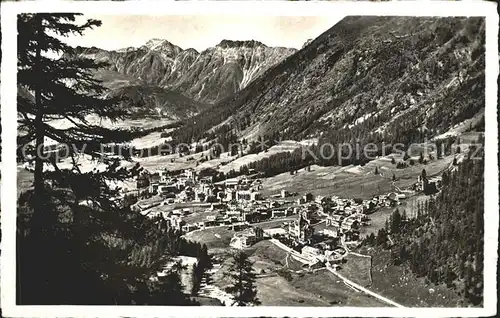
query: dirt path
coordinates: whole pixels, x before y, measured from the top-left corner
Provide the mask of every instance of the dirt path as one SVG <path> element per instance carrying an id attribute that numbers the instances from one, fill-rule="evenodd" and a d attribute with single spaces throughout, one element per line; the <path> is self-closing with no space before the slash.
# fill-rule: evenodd
<path id="1" fill-rule="evenodd" d="M 394 306 L 400 308 L 404 308 L 404 306 L 389 299 L 376 293 L 365 288 L 357 284 L 346 278 L 340 274 L 335 270 L 332 268 L 327 266 L 327 269 L 339 278 L 347 285 L 354 288 L 355 289 L 360 291 L 373 297 L 392 306 Z"/>
<path id="2" fill-rule="evenodd" d="M 311 265 L 312 263 L 304 257 L 299 253 L 288 247 L 282 243 L 275 239 L 270 239 L 269 241 L 274 244 L 278 247 L 290 254 L 293 258 L 302 263 Z"/>
<path id="3" fill-rule="evenodd" d="M 359 291 L 369 295 L 383 302 L 395 307 L 404 308 L 404 306 L 376 293 L 365 288 L 357 284 L 346 278 L 340 274 L 331 267 L 327 266 L 326 269 L 331 272 L 343 281 L 347 285 Z M 301 255 L 289 248 L 285 245 L 278 241 L 273 239 L 269 240 L 277 246 L 291 254 L 294 258 L 304 263 L 308 263 L 301 257 Z M 298 255 L 300 259 L 297 259 Z"/>

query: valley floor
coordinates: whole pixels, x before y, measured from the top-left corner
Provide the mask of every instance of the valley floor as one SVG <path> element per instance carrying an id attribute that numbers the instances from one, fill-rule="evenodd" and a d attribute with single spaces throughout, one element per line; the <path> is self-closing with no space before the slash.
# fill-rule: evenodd
<path id="1" fill-rule="evenodd" d="M 285 251 L 268 241 L 262 241 L 244 251 L 249 254 L 257 274 L 258 297 L 263 305 L 276 306 L 356 306 L 379 307 L 388 304 L 348 285 L 327 269 L 307 270 Z M 363 166 L 325 167 L 314 165 L 307 169 L 302 169 L 292 175 L 288 172 L 262 179 L 262 196 L 267 197 L 279 194 L 283 190 L 301 195 L 309 192 L 316 196 L 329 196 L 334 195 L 345 198 L 367 199 L 399 189 L 408 189 L 425 168 L 428 176 L 440 175 L 454 161 L 454 156 L 431 160 L 426 164 L 418 164 L 418 156 L 414 157 L 416 164 L 399 170 L 391 161 L 392 155 L 378 158 Z M 389 256 L 386 251 L 363 250 L 347 254 L 347 261 L 338 272 L 355 283 L 405 306 L 461 306 L 460 298 L 444 286 L 430 286 L 400 266 L 387 266 Z M 220 158 L 197 164 L 203 153 L 180 157 L 176 154 L 143 158 L 133 158 L 132 162 L 123 162 L 123 166 L 131 166 L 136 163 L 153 172 L 165 168 L 171 170 L 192 168 L 199 170 L 210 167 L 224 171 L 237 170 L 243 165 L 283 151 L 294 151 L 299 143 L 287 141 L 271 148 L 269 152 L 240 157 L 224 155 Z M 226 273 L 230 256 L 233 251 L 228 244 L 235 233 L 228 225 L 191 231 L 184 236 L 189 239 L 205 244 L 220 266 L 213 274 L 213 287 L 220 295 L 228 283 Z M 361 236 L 375 234 L 382 228 L 394 207 L 379 208 L 375 213 L 369 215 L 370 224 L 361 228 Z M 210 214 L 205 207 L 190 205 L 177 204 L 171 207 L 162 206 L 162 209 L 190 207 L 193 213 L 186 217 L 186 223 L 202 222 Z M 31 187 L 32 173 L 19 166 L 18 171 L 18 194 Z M 410 194 L 401 206 L 411 218 L 419 201 L 426 200 L 425 196 Z M 296 215 L 258 223 L 264 229 L 280 227 L 283 223 L 295 220 Z M 133 141 L 135 145 L 155 145 L 159 137 L 159 133 L 152 134 Z M 88 160 L 83 162 L 83 169 L 89 171 L 96 165 Z M 206 292 L 201 302 L 211 303 L 215 300 L 207 297 L 217 292 Z M 135 189 L 134 181 L 123 185 L 131 190 Z M 326 224 L 320 223 L 314 226 L 316 231 L 322 230 Z M 298 197 L 284 198 L 291 201 Z"/>

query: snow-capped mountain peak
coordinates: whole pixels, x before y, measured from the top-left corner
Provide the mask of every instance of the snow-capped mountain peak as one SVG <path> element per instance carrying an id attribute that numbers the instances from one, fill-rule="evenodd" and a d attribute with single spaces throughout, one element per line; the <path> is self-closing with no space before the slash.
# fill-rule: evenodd
<path id="1" fill-rule="evenodd" d="M 91 50 L 87 48 L 78 48 L 79 54 L 109 62 L 113 71 L 136 79 L 149 85 L 158 86 L 174 90 L 198 101 L 208 103 L 213 103 L 227 97 L 246 86 L 268 69 L 295 52 L 296 49 L 269 47 L 260 42 L 253 40 L 238 41 L 228 40 L 223 40 L 214 47 L 207 48 L 201 53 L 192 48 L 184 50 L 164 39 L 153 38 L 137 49 L 130 48 L 113 51 L 107 51 L 99 49 Z"/>

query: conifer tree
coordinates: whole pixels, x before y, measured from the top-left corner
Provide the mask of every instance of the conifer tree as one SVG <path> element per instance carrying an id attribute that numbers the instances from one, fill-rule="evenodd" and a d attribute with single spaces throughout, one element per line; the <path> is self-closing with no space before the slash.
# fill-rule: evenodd
<path id="1" fill-rule="evenodd" d="M 256 275 L 253 269 L 253 265 L 250 261 L 247 254 L 239 252 L 233 255 L 233 260 L 228 272 L 232 282 L 231 286 L 227 287 L 225 292 L 232 294 L 237 304 L 241 306 L 250 305 L 258 305 L 260 302 L 257 297 L 257 292 L 255 282 Z"/>
<path id="2" fill-rule="evenodd" d="M 422 180 L 425 180 L 423 181 L 427 180 L 427 174 L 425 169 L 422 169 L 421 176 Z"/>
<path id="3" fill-rule="evenodd" d="M 138 275 L 144 275 L 148 269 L 135 266 L 152 262 L 153 253 L 160 251 L 157 247 L 142 245 L 141 238 L 145 237 L 144 232 L 151 236 L 152 231 L 146 231 L 144 222 L 112 199 L 119 194 L 119 188 L 111 189 L 108 182 L 123 180 L 139 174 L 140 170 L 137 165 L 131 169 L 121 168 L 118 160 L 106 161 L 106 170 L 82 171 L 77 162 L 78 153 L 97 155 L 104 143 L 127 141 L 132 133 L 127 130 L 114 130 L 95 125 L 88 121 L 88 115 L 116 120 L 128 115 L 120 107 L 119 100 L 104 98 L 105 88 L 93 77 L 94 71 L 106 65 L 89 59 L 73 56 L 73 48 L 64 43 L 64 38 L 70 35 L 81 35 L 84 31 L 101 25 L 100 21 L 90 19 L 79 24 L 75 22 L 78 14 L 64 13 L 50 14 L 39 13 L 18 15 L 18 144 L 18 155 L 24 155 L 30 144 L 34 143 L 34 151 L 28 151 L 35 163 L 33 188 L 20 194 L 18 216 L 18 302 L 24 304 L 112 304 L 131 302 L 129 286 L 131 281 L 140 281 Z M 65 147 L 72 166 L 68 169 L 62 169 L 54 157 L 46 157 L 45 138 L 50 138 Z M 53 120 L 64 119 L 73 126 L 65 129 L 52 125 Z M 130 261 L 133 246 L 138 246 L 141 260 Z M 111 247 L 110 242 L 121 242 L 119 246 Z M 126 242 L 135 241 L 132 245 Z"/>
<path id="4" fill-rule="evenodd" d="M 22 149 L 28 143 L 35 141 L 35 155 L 33 207 L 33 226 L 43 227 L 44 220 L 49 219 L 45 207 L 47 201 L 46 184 L 49 179 L 59 186 L 71 189 L 77 200 L 92 200 L 102 207 L 108 207 L 111 203 L 105 199 L 116 193 L 110 190 L 105 183 L 106 179 L 122 179 L 130 176 L 129 171 L 118 168 L 117 162 L 109 162 L 109 169 L 104 173 L 81 173 L 76 165 L 70 170 L 61 170 L 54 160 L 49 161 L 37 154 L 43 152 L 45 138 L 50 138 L 69 149 L 69 156 L 74 157 L 77 149 L 87 153 L 96 153 L 104 143 L 122 141 L 128 137 L 127 131 L 110 130 L 93 124 L 88 121 L 88 115 L 96 115 L 101 118 L 108 118 L 113 120 L 122 119 L 126 114 L 120 107 L 117 99 L 103 98 L 105 89 L 98 80 L 94 79 L 93 71 L 106 65 L 87 58 L 72 57 L 73 48 L 64 43 L 61 38 L 76 34 L 82 35 L 85 30 L 100 26 L 102 22 L 91 19 L 82 24 L 75 24 L 76 14 L 38 14 L 21 14 L 18 19 L 18 83 L 21 89 L 29 93 L 18 95 L 19 130 L 24 133 L 19 139 L 18 148 Z M 60 129 L 51 125 L 51 120 L 64 119 L 73 124 L 72 128 Z M 52 165 L 56 173 L 44 173 L 44 165 Z M 87 182 L 89 186 L 83 187 L 81 182 Z M 60 58 L 53 55 L 63 55 Z"/>

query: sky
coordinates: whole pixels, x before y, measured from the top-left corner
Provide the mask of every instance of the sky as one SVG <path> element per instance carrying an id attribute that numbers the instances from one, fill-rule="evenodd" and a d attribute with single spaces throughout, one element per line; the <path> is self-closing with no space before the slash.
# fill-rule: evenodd
<path id="1" fill-rule="evenodd" d="M 280 46 L 300 49 L 308 39 L 315 38 L 341 20 L 342 16 L 335 17 L 329 16 L 303 16 L 257 16 L 217 15 L 180 16 L 112 15 L 100 16 L 82 16 L 103 21 L 101 27 L 86 31 L 83 36 L 73 36 L 67 39 L 68 44 L 74 46 L 78 45 L 88 47 L 93 46 L 108 50 L 112 50 L 129 47 L 139 47 L 152 38 L 165 39 L 183 49 L 193 48 L 199 51 L 215 46 L 223 39 L 234 40 L 257 40 L 269 46 Z"/>

